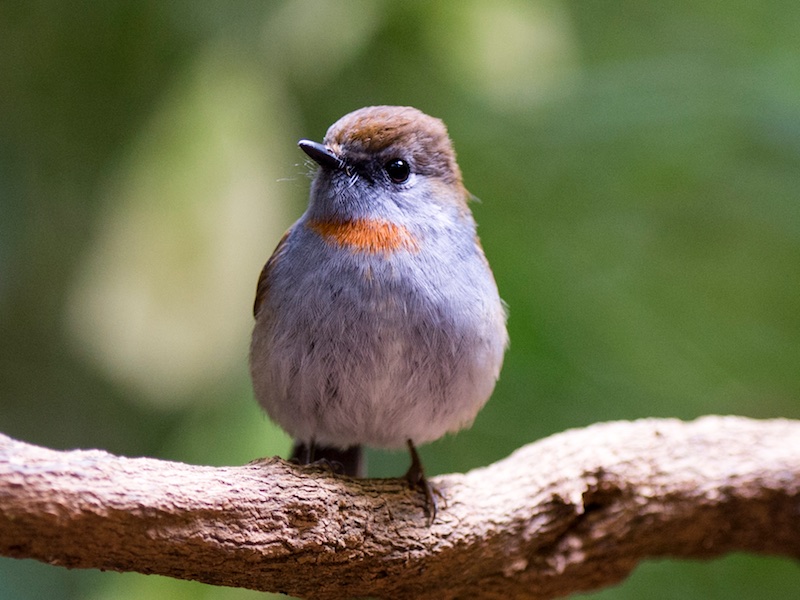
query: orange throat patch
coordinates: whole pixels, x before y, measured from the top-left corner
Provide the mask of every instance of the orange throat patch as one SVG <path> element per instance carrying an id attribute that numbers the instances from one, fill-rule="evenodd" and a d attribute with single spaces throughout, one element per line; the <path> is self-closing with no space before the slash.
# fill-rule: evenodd
<path id="1" fill-rule="evenodd" d="M 419 248 L 417 242 L 406 228 L 387 221 L 376 219 L 357 219 L 348 221 L 337 222 L 333 221 L 310 221 L 308 227 L 323 237 L 327 242 L 358 251 L 373 254 L 382 253 L 387 254 L 400 250 L 406 250 L 412 252 L 417 252 Z"/>

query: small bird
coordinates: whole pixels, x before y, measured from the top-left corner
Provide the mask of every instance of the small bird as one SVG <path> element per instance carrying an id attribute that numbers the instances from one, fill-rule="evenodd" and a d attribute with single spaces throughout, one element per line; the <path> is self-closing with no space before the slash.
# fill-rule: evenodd
<path id="1" fill-rule="evenodd" d="M 292 458 L 304 465 L 323 458 L 347 475 L 364 476 L 362 446 L 409 449 L 412 462 L 406 477 L 411 486 L 424 491 L 429 518 L 435 519 L 436 502 L 415 447 L 469 426 L 494 390 L 508 341 L 505 308 L 478 238 L 462 177 L 444 122 L 411 107 L 373 106 L 348 113 L 329 128 L 322 143 L 301 139 L 297 145 L 318 165 L 307 210 L 286 232 L 260 274 L 254 306 L 255 323 L 250 352 L 250 370 L 256 398 L 269 416 L 295 439 Z"/>

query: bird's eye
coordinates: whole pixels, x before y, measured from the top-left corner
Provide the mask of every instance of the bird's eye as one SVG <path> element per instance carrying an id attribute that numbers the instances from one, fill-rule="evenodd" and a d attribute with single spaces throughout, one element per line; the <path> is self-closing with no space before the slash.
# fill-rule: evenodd
<path id="1" fill-rule="evenodd" d="M 385 164 L 384 168 L 387 174 L 392 181 L 399 184 L 406 182 L 409 178 L 411 170 L 409 163 L 402 159 L 392 159 Z"/>

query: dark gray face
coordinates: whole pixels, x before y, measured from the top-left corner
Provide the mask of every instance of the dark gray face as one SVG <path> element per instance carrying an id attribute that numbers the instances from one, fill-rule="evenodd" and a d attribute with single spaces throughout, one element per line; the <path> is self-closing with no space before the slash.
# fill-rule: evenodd
<path id="1" fill-rule="evenodd" d="M 311 205 L 315 218 L 334 218 L 340 220 L 349 220 L 357 218 L 403 219 L 415 211 L 415 206 L 423 203 L 430 194 L 423 193 L 427 183 L 425 176 L 418 176 L 411 162 L 401 158 L 384 158 L 384 153 L 368 156 L 336 155 L 327 152 L 316 160 L 321 165 L 312 183 Z M 385 156 L 400 156 L 386 151 Z"/>
<path id="2" fill-rule="evenodd" d="M 342 147 L 338 153 L 322 144 L 302 139 L 297 145 L 325 170 L 330 171 L 332 176 L 338 175 L 350 178 L 357 177 L 372 185 L 382 185 L 388 189 L 409 183 L 413 174 L 419 171 L 410 157 L 411 151 L 398 144 L 377 152 L 355 151 Z"/>

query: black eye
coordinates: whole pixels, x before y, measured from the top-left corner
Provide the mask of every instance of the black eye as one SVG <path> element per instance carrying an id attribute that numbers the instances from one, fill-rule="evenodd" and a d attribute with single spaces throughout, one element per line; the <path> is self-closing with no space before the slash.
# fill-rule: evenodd
<path id="1" fill-rule="evenodd" d="M 395 183 L 403 183 L 407 181 L 410 175 L 411 169 L 409 164 L 404 159 L 392 159 L 383 166 L 390 179 Z"/>

